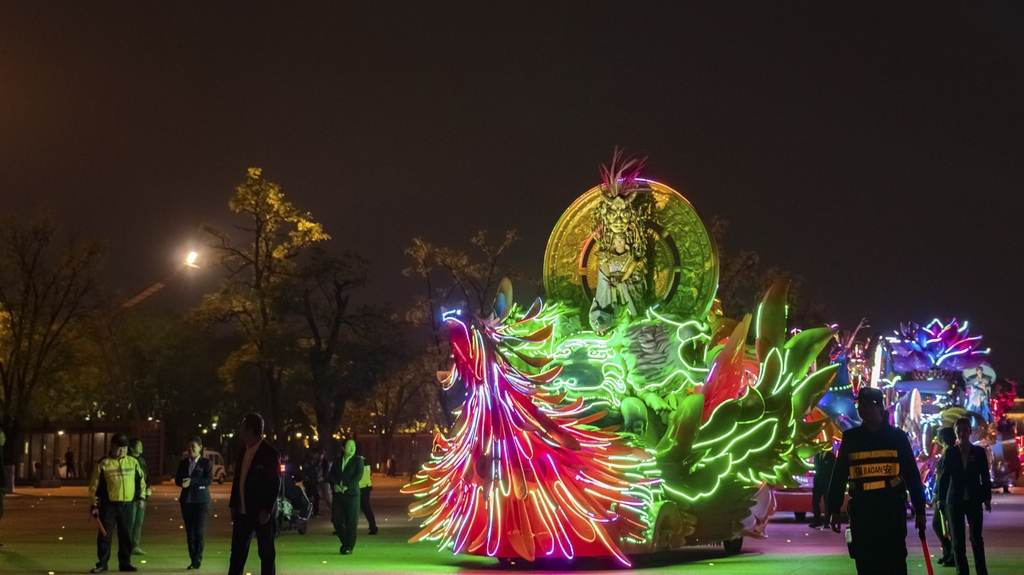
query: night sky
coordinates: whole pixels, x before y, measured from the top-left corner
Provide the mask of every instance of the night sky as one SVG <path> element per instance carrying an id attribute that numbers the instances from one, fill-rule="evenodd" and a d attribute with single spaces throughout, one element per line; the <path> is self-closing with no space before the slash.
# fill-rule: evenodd
<path id="1" fill-rule="evenodd" d="M 523 236 L 513 261 L 539 277 L 546 239 L 561 213 L 577 196 L 599 182 L 597 169 L 618 145 L 651 158 L 645 175 L 682 191 L 705 219 L 715 214 L 731 221 L 725 248 L 758 250 L 765 259 L 803 276 L 806 296 L 823 303 L 835 321 L 850 325 L 867 316 L 874 332 L 936 317 L 966 319 L 993 349 L 992 363 L 1000 376 L 1024 374 L 1022 195 L 1024 173 L 1024 6 L 1020 3 L 759 3 L 686 7 L 683 2 L 567 2 L 465 3 L 423 2 L 25 2 L 0 6 L 0 194 L 3 212 L 30 215 L 49 204 L 72 231 L 111 242 L 106 274 L 112 287 L 131 294 L 168 272 L 194 239 L 198 223 L 228 224 L 227 199 L 252 165 L 283 185 L 288 198 L 323 222 L 339 247 L 356 249 L 374 261 L 373 294 L 404 308 L 413 287 L 400 274 L 412 236 L 463 246 L 475 230 L 517 228 Z"/>

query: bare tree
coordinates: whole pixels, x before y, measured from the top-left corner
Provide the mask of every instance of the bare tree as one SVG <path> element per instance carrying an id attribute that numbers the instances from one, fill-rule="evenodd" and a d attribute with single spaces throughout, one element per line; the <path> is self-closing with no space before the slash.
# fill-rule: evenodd
<path id="1" fill-rule="evenodd" d="M 97 287 L 95 274 L 101 259 L 101 248 L 94 242 L 62 241 L 58 227 L 49 214 L 44 213 L 32 222 L 19 223 L 9 219 L 0 224 L 0 381 L 3 385 L 0 400 L 0 414 L 5 431 L 12 437 L 16 437 L 39 387 L 48 383 L 64 360 L 68 346 L 74 335 L 80 332 L 74 328 L 97 308 Z"/>
<path id="2" fill-rule="evenodd" d="M 425 377 L 434 387 L 443 420 L 439 422 L 444 429 L 450 429 L 454 422 L 451 410 L 462 397 L 463 389 L 445 389 L 434 377 L 435 371 L 449 369 L 447 363 L 449 352 L 446 335 L 440 317 L 443 309 L 463 308 L 482 317 L 490 313 L 490 306 L 501 279 L 506 276 L 515 279 L 517 274 L 503 267 L 503 258 L 519 237 L 515 230 L 508 230 L 498 242 L 488 242 L 487 230 L 480 230 L 469 240 L 478 250 L 472 254 L 460 249 L 435 244 L 415 237 L 411 246 L 404 251 L 413 259 L 413 266 L 402 271 L 405 275 L 420 278 L 423 282 L 423 293 L 405 316 L 410 323 L 429 329 L 430 336 L 425 353 L 435 358 L 435 370 Z"/>

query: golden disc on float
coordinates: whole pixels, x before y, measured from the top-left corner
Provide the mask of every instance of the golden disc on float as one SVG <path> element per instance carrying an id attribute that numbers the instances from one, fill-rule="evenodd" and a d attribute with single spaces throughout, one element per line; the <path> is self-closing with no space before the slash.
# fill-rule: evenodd
<path id="1" fill-rule="evenodd" d="M 719 278 L 719 262 L 716 247 L 712 238 L 691 204 L 680 194 L 666 185 L 650 180 L 639 180 L 649 187 L 652 200 L 649 217 L 643 222 L 647 239 L 646 274 L 651 306 L 657 304 L 659 309 L 686 318 L 705 320 L 713 304 Z M 595 186 L 574 201 L 557 222 L 547 244 L 544 261 L 544 284 L 548 300 L 569 302 L 585 310 L 589 308 L 597 284 L 598 266 L 598 247 L 593 235 L 592 212 L 602 200 L 600 186 Z"/>

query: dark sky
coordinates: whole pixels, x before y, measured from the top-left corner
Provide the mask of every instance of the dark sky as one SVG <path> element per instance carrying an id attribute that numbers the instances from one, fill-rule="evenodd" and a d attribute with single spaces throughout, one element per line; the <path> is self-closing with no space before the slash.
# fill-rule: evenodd
<path id="1" fill-rule="evenodd" d="M 617 145 L 651 157 L 646 174 L 683 192 L 703 216 L 718 215 L 732 222 L 725 247 L 757 249 L 765 258 L 805 277 L 805 291 L 845 325 L 868 316 L 873 331 L 894 329 L 900 321 L 957 317 L 985 336 L 1000 375 L 1024 373 L 1022 195 L 1024 168 L 1024 7 L 1019 3 L 771 3 L 689 6 L 682 2 L 567 2 L 467 3 L 419 2 L 120 2 L 4 3 L 0 10 L 0 191 L 3 211 L 28 214 L 49 203 L 72 230 L 111 241 L 109 274 L 116 288 L 135 292 L 170 270 L 201 222 L 228 222 L 226 201 L 249 166 L 261 166 L 295 204 L 314 213 L 340 245 L 358 250 L 374 260 L 374 292 L 402 307 L 410 289 L 398 272 L 407 263 L 402 251 L 414 235 L 449 243 L 461 242 L 478 229 L 518 228 L 523 237 L 515 259 L 540 271 L 546 239 L 564 208 L 599 180 L 597 168 Z"/>

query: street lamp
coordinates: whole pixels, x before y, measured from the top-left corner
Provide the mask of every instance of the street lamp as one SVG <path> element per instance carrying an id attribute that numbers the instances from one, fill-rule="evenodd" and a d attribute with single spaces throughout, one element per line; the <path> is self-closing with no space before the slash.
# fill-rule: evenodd
<path id="1" fill-rule="evenodd" d="M 125 309 L 131 308 L 159 291 L 181 274 L 186 267 L 199 268 L 196 262 L 198 258 L 197 252 L 191 250 L 182 262 L 182 267 L 177 269 L 140 292 L 122 303 L 121 307 Z"/>

